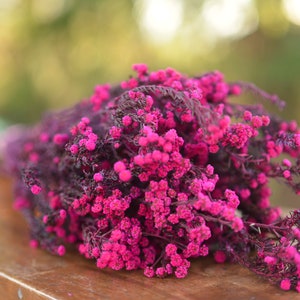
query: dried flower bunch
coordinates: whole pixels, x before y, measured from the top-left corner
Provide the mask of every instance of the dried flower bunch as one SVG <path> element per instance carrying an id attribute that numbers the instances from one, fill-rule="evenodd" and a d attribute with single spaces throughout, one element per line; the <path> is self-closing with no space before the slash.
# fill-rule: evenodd
<path id="1" fill-rule="evenodd" d="M 228 96 L 239 96 L 242 91 L 249 90 L 258 96 L 281 106 L 283 102 L 278 97 L 270 95 L 251 84 L 225 82 L 222 74 L 218 72 L 208 73 L 198 77 L 188 77 L 172 69 L 149 72 L 146 65 L 139 64 L 132 67 L 138 75 L 114 87 L 108 85 L 96 86 L 94 94 L 88 99 L 67 110 L 47 115 L 40 124 L 23 132 L 22 136 L 8 146 L 7 162 L 12 173 L 15 177 L 15 207 L 23 212 L 30 226 L 32 247 L 38 246 L 59 255 L 65 254 L 65 244 L 75 244 L 81 254 L 87 258 L 96 260 L 97 267 L 128 270 L 143 269 L 145 275 L 162 277 L 172 274 L 179 278 L 187 276 L 191 259 L 212 253 L 217 262 L 231 261 L 239 263 L 276 284 L 285 290 L 294 289 L 300 292 L 300 210 L 292 211 L 288 217 L 282 219 L 278 208 L 271 207 L 269 200 L 271 193 L 268 183 L 269 178 L 278 178 L 291 187 L 295 193 L 300 194 L 299 174 L 300 164 L 300 131 L 295 122 L 287 122 L 266 112 L 262 105 L 231 104 Z"/>

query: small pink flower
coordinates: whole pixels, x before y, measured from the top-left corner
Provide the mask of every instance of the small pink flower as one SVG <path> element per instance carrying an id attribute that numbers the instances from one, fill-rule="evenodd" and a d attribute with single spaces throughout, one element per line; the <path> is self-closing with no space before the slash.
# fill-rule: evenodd
<path id="1" fill-rule="evenodd" d="M 135 64 L 132 66 L 133 70 L 137 71 L 139 74 L 143 74 L 147 72 L 148 70 L 148 68 L 146 64 L 141 63 L 139 64 Z"/>
<path id="2" fill-rule="evenodd" d="M 164 267 L 160 267 L 156 269 L 156 272 L 155 272 L 158 277 L 164 277 L 166 275 L 166 271 Z"/>
<path id="3" fill-rule="evenodd" d="M 38 195 L 41 191 L 42 190 L 41 187 L 37 185 L 33 185 L 30 189 L 31 191 L 34 195 Z"/>
<path id="4" fill-rule="evenodd" d="M 132 179 L 132 175 L 130 171 L 130 170 L 122 170 L 119 174 L 119 179 L 124 182 L 126 182 L 130 181 L 131 177 Z"/>
<path id="5" fill-rule="evenodd" d="M 122 120 L 123 125 L 127 127 L 128 126 L 132 124 L 132 118 L 129 116 L 127 115 L 123 117 Z"/>
<path id="6" fill-rule="evenodd" d="M 280 288 L 283 290 L 290 290 L 291 284 L 290 279 L 286 278 L 282 280 L 281 280 L 280 284 Z"/>
<path id="7" fill-rule="evenodd" d="M 244 224 L 242 220 L 238 217 L 234 217 L 232 221 L 232 228 L 235 232 L 239 232 L 240 231 L 244 228 Z"/>
<path id="8" fill-rule="evenodd" d="M 187 273 L 187 268 L 183 266 L 179 266 L 176 268 L 175 275 L 178 278 L 182 278 L 186 277 Z"/>
<path id="9" fill-rule="evenodd" d="M 114 164 L 114 168 L 115 172 L 119 173 L 124 170 L 126 169 L 126 167 L 124 163 L 125 162 L 119 161 Z"/>
<path id="10" fill-rule="evenodd" d="M 226 260 L 226 253 L 224 251 L 218 250 L 214 253 L 214 258 L 217 263 L 224 263 Z"/>
<path id="11" fill-rule="evenodd" d="M 290 160 L 288 159 L 283 159 L 283 161 L 282 161 L 285 166 L 289 168 L 293 165 L 292 164 Z"/>
<path id="12" fill-rule="evenodd" d="M 70 152 L 73 154 L 77 154 L 79 149 L 78 145 L 74 144 L 70 147 Z"/>
<path id="13" fill-rule="evenodd" d="M 259 116 L 253 116 L 251 121 L 254 128 L 258 128 L 262 126 L 263 125 L 262 118 Z"/>
<path id="14" fill-rule="evenodd" d="M 244 117 L 243 115 L 245 121 L 251 121 L 252 119 L 252 113 L 250 111 L 246 110 L 244 113 Z"/>
<path id="15" fill-rule="evenodd" d="M 62 245 L 60 245 L 57 250 L 57 254 L 60 256 L 63 256 L 64 255 L 66 251 L 64 246 Z"/>
<path id="16" fill-rule="evenodd" d="M 64 219 L 67 217 L 67 213 L 66 210 L 62 209 L 59 211 L 59 213 L 61 218 Z"/>
<path id="17" fill-rule="evenodd" d="M 269 265 L 274 265 L 277 261 L 277 259 L 275 257 L 267 256 L 264 258 L 264 262 L 268 264 Z"/>
<path id="18" fill-rule="evenodd" d="M 165 250 L 167 255 L 170 256 L 175 254 L 177 250 L 177 246 L 173 244 L 172 245 L 171 243 L 167 245 Z"/>
<path id="19" fill-rule="evenodd" d="M 171 265 L 175 267 L 179 267 L 182 263 L 182 259 L 180 255 L 178 254 L 173 254 L 172 256 L 171 254 L 170 261 Z"/>
<path id="20" fill-rule="evenodd" d="M 38 241 L 36 240 L 30 240 L 30 247 L 35 248 L 37 248 L 39 245 Z"/>
<path id="21" fill-rule="evenodd" d="M 289 178 L 291 177 L 291 172 L 289 170 L 285 170 L 283 173 L 284 178 L 288 179 Z"/>
<path id="22" fill-rule="evenodd" d="M 85 146 L 87 150 L 91 151 L 95 150 L 96 146 L 96 143 L 92 140 L 88 139 L 90 140 L 88 140 L 85 142 Z"/>
<path id="23" fill-rule="evenodd" d="M 53 138 L 53 142 L 58 145 L 62 145 L 66 143 L 69 139 L 69 138 L 67 134 L 57 133 L 59 134 L 55 134 Z"/>
<path id="24" fill-rule="evenodd" d="M 97 182 L 101 182 L 103 179 L 103 175 L 100 173 L 95 173 L 93 177 L 93 179 Z"/>
<path id="25" fill-rule="evenodd" d="M 146 267 L 144 270 L 144 274 L 145 276 L 150 278 L 155 276 L 155 270 L 154 272 L 153 268 L 149 267 Z"/>
<path id="26" fill-rule="evenodd" d="M 113 241 L 115 241 L 115 242 L 121 239 L 122 235 L 122 232 L 119 230 L 117 229 L 112 231 L 110 239 Z"/>

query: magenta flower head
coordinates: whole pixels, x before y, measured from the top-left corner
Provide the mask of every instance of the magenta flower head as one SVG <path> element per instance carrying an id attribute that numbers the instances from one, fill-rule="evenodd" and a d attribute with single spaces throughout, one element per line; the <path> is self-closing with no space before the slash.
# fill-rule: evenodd
<path id="1" fill-rule="evenodd" d="M 282 107 L 283 103 L 278 97 L 270 95 L 249 83 L 227 83 L 220 72 L 214 72 L 195 77 L 188 77 L 170 68 L 149 73 L 146 65 L 140 64 L 133 67 L 138 75 L 116 86 L 98 85 L 91 97 L 66 110 L 46 115 L 42 121 L 33 128 L 23 130 L 21 136 L 8 144 L 6 161 L 9 170 L 15 179 L 15 207 L 22 211 L 30 226 L 32 247 L 38 246 L 58 255 L 64 255 L 66 244 L 74 244 L 83 256 L 95 260 L 98 268 L 124 269 L 128 270 L 143 269 L 145 275 L 163 277 L 173 274 L 180 279 L 188 274 L 191 258 L 213 254 L 217 263 L 228 261 L 237 262 L 286 290 L 293 289 L 299 290 L 300 282 L 300 210 L 295 210 L 287 217 L 282 219 L 278 208 L 271 207 L 269 200 L 271 193 L 268 183 L 269 178 L 277 178 L 287 184 L 296 194 L 300 194 L 299 172 L 300 160 L 300 131 L 295 122 L 287 122 L 268 113 L 261 105 L 232 104 L 230 97 L 238 97 L 243 91 L 250 91 L 260 99 L 265 99 Z"/>

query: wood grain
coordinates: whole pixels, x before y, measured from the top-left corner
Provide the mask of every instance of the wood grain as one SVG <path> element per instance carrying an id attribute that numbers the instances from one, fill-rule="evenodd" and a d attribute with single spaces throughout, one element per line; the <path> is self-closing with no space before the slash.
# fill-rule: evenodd
<path id="1" fill-rule="evenodd" d="M 11 207 L 12 202 L 11 181 L 6 178 L 0 178 L 0 299 L 14 300 L 61 299 L 79 300 L 112 299 L 183 299 L 261 300 L 300 299 L 300 295 L 295 292 L 284 292 L 243 268 L 237 265 L 228 264 L 218 265 L 208 258 L 194 260 L 189 274 L 185 279 L 176 279 L 172 277 L 164 279 L 153 278 L 149 279 L 143 276 L 142 271 L 124 271 L 102 270 L 97 269 L 94 262 L 86 260 L 74 251 L 70 251 L 63 257 L 53 256 L 41 249 L 31 249 L 28 245 L 28 228 L 21 215 L 17 212 L 13 211 Z"/>

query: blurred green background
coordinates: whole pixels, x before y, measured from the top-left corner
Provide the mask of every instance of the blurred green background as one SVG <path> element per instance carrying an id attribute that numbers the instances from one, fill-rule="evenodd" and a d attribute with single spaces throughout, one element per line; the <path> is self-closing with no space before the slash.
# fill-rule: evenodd
<path id="1" fill-rule="evenodd" d="M 44 111 L 67 107 L 92 94 L 94 85 L 107 82 L 116 83 L 129 77 L 132 63 L 145 62 L 151 70 L 170 66 L 190 75 L 198 75 L 205 72 L 217 69 L 224 73 L 227 79 L 231 81 L 241 80 L 250 81 L 270 92 L 277 94 L 287 102 L 287 108 L 281 113 L 284 118 L 300 120 L 300 0 L 121 0 L 117 1 L 99 0 L 0 0 L 0 127 L 16 123 L 33 123 L 40 119 Z"/>

